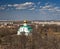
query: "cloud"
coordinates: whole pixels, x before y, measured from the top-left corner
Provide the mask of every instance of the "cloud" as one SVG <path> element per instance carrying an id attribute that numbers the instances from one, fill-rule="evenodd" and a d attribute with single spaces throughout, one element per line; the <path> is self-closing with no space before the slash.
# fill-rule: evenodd
<path id="1" fill-rule="evenodd" d="M 40 9 L 43 10 L 54 11 L 58 11 L 56 12 L 60 11 L 60 7 L 54 6 L 55 5 L 51 5 L 47 4 L 49 5 L 46 4 L 45 6 L 40 6 Z"/>
<path id="2" fill-rule="evenodd" d="M 5 8 L 4 7 L 0 7 L 0 10 L 4 10 Z"/>
<path id="3" fill-rule="evenodd" d="M 28 10 L 35 10 L 35 8 L 31 8 Z"/>
<path id="4" fill-rule="evenodd" d="M 0 10 L 9 9 L 9 10 L 12 9 L 21 10 L 21 9 L 34 10 L 36 9 L 41 10 L 46 10 L 51 11 L 55 11 L 59 12 L 60 11 L 60 7 L 57 7 L 48 3 L 45 3 L 44 7 L 43 5 L 39 5 L 43 3 L 39 2 L 36 3 L 38 4 L 31 2 L 24 2 L 26 3 L 16 4 L 12 4 L 2 5 L 0 6 Z"/>
<path id="5" fill-rule="evenodd" d="M 6 5 L 9 7 L 10 7 L 14 6 L 11 4 Z"/>
<path id="6" fill-rule="evenodd" d="M 44 10 L 52 10 L 54 7 L 51 5 L 44 5 L 46 6 L 42 6 L 41 9 Z"/>
<path id="7" fill-rule="evenodd" d="M 34 3 L 30 2 L 24 2 L 26 3 L 18 4 L 12 4 L 14 5 L 8 4 L 8 7 L 14 7 L 16 9 L 25 9 L 33 7 Z"/>
<path id="8" fill-rule="evenodd" d="M 32 2 L 24 2 L 26 3 L 16 4 L 12 4 L 2 5 L 0 6 L 0 10 L 3 9 L 13 9 L 11 8 L 18 9 L 27 9 L 31 8 L 36 4 Z"/>
<path id="9" fill-rule="evenodd" d="M 54 8 L 58 13 L 60 11 L 60 7 L 56 7 Z"/>
<path id="10" fill-rule="evenodd" d="M 32 8 L 34 4 L 35 3 L 30 2 L 26 2 L 26 3 L 15 5 L 13 6 L 16 6 L 16 9 L 25 9 Z"/>

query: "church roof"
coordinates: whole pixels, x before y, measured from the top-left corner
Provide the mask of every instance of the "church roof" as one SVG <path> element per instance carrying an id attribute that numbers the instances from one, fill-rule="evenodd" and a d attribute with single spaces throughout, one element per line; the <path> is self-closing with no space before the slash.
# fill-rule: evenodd
<path id="1" fill-rule="evenodd" d="M 19 28 L 27 28 L 30 32 L 32 29 L 32 27 L 28 25 L 26 26 L 22 26 Z"/>

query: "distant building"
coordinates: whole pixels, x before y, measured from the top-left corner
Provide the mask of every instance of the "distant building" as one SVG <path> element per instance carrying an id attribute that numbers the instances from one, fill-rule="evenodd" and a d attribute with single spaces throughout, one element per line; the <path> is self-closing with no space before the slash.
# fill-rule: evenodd
<path id="1" fill-rule="evenodd" d="M 28 21 L 29 26 L 30 25 L 33 24 L 40 24 L 45 25 L 46 24 L 50 25 L 53 24 L 60 25 L 60 21 L 40 21 L 36 20 L 38 21 Z M 9 21 L 5 20 L 1 21 L 0 19 L 0 25 L 9 25 L 7 24 L 11 25 L 9 24 L 17 25 L 18 26 L 23 25 L 23 21 Z"/>
<path id="2" fill-rule="evenodd" d="M 50 25 L 53 24 L 60 25 L 60 21 L 32 21 L 32 23 L 39 24 L 46 25 L 46 24 Z"/>
<path id="3" fill-rule="evenodd" d="M 0 21 L 0 25 L 2 25 L 13 24 L 13 21 Z"/>

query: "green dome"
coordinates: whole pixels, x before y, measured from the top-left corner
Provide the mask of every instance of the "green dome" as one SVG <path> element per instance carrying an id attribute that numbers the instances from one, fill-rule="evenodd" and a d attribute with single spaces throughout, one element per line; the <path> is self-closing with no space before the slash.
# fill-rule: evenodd
<path id="1" fill-rule="evenodd" d="M 25 32 L 25 35 L 27 35 L 32 31 L 32 27 L 26 24 L 25 25 L 24 23 L 22 27 L 21 25 L 17 32 L 17 35 L 19 35 L 23 32 Z"/>
<path id="2" fill-rule="evenodd" d="M 22 28 L 26 28 L 30 31 L 33 29 L 31 27 L 27 25 L 28 26 L 22 26 Z"/>
<path id="3" fill-rule="evenodd" d="M 26 26 L 21 26 L 19 29 L 21 32 L 20 28 L 25 29 L 29 30 L 28 31 L 28 32 L 32 31 L 32 28 L 28 25 Z M 23 29 L 23 31 L 24 31 L 24 30 Z"/>

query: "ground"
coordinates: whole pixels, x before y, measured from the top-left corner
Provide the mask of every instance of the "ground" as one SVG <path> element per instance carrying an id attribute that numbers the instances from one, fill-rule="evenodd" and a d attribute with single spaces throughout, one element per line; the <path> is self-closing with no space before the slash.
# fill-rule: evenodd
<path id="1" fill-rule="evenodd" d="M 33 33 L 28 36 L 22 35 L 17 36 L 19 35 L 17 35 L 17 31 L 19 27 L 20 26 L 16 26 L 12 25 L 15 26 L 10 28 L 6 26 L 5 26 L 1 28 L 0 29 L 0 49 L 60 49 L 60 26 L 56 25 L 47 25 L 43 26 L 38 24 L 38 26 L 36 29 L 35 25 L 31 25 L 31 26 L 33 29 L 31 33 Z"/>

